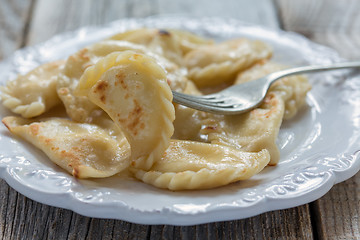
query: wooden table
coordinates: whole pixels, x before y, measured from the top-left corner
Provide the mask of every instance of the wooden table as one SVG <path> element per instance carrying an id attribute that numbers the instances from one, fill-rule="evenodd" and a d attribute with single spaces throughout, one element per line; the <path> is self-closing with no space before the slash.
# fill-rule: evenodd
<path id="1" fill-rule="evenodd" d="M 275 1 L 265 0 L 224 0 L 220 1 L 200 0 L 183 0 L 179 1 L 159 0 L 106 0 L 102 1 L 92 0 L 0 0 L 0 59 L 7 57 L 19 48 L 44 41 L 56 34 L 88 25 L 97 25 L 127 17 L 143 17 L 160 14 L 187 14 L 198 17 L 211 16 L 230 17 L 274 28 L 279 28 L 300 33 L 314 41 L 334 48 L 345 58 L 360 59 L 360 0 L 291 0 L 279 0 Z M 133 224 L 124 221 L 88 218 L 66 210 L 41 204 L 31 200 L 18 193 L 1 180 L 0 195 L 0 233 L 3 239 L 137 239 L 196 239 L 319 239 L 360 239 L 360 172 L 350 179 L 333 187 L 331 191 L 317 201 L 291 209 L 269 212 L 248 219 L 233 221 L 213 223 L 185 227 L 164 225 L 153 226 Z"/>

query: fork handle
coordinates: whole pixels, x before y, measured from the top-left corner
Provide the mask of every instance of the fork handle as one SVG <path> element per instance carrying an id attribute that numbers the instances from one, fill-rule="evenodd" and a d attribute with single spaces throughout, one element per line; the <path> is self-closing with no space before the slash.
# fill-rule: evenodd
<path id="1" fill-rule="evenodd" d="M 346 62 L 336 63 L 328 65 L 324 65 L 306 66 L 299 67 L 287 69 L 270 74 L 271 76 L 271 83 L 276 80 L 283 77 L 296 74 L 309 73 L 313 72 L 326 71 L 339 69 L 352 68 L 360 68 L 360 61 L 353 61 L 351 62 Z"/>

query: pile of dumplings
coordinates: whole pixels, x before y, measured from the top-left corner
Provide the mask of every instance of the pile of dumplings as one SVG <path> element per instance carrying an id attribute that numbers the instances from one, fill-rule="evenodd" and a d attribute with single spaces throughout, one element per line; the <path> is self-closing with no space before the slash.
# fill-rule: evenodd
<path id="1" fill-rule="evenodd" d="M 248 113 L 229 116 L 210 114 L 172 103 L 172 90 L 195 95 L 202 95 L 231 85 L 253 80 L 284 67 L 271 61 L 272 49 L 264 42 L 246 39 L 233 39 L 219 43 L 188 32 L 177 30 L 137 29 L 118 34 L 77 51 L 66 59 L 44 64 L 24 75 L 19 76 L 1 87 L 1 99 L 4 106 L 19 116 L 7 116 L 1 120 L 12 133 L 28 141 L 40 149 L 56 164 L 77 178 L 103 178 L 115 175 L 127 175 L 156 187 L 172 190 L 203 189 L 214 188 L 252 177 L 268 165 L 276 165 L 280 157 L 276 141 L 282 121 L 293 117 L 304 103 L 307 93 L 311 87 L 306 78 L 299 76 L 286 77 L 273 84 L 262 105 Z M 68 117 L 63 117 L 53 108 L 62 105 L 65 109 Z"/>

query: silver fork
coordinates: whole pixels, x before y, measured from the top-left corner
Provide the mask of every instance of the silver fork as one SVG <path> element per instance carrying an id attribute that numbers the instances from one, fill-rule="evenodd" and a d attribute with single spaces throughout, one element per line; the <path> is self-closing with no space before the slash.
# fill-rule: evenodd
<path id="1" fill-rule="evenodd" d="M 356 61 L 354 62 L 345 62 L 322 66 L 307 66 L 292 68 L 272 73 L 264 77 L 251 81 L 229 87 L 219 92 L 212 94 L 200 96 L 189 95 L 173 91 L 173 102 L 192 108 L 203 111 L 217 114 L 232 115 L 246 112 L 260 105 L 264 99 L 272 83 L 286 76 L 314 72 L 347 68 L 360 68 L 360 61 Z"/>

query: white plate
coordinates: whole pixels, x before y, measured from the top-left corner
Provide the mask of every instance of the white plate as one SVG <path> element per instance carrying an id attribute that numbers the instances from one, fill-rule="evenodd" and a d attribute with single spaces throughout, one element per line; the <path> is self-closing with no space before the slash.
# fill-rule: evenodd
<path id="1" fill-rule="evenodd" d="M 319 74 L 310 76 L 313 88 L 307 99 L 308 106 L 299 113 L 294 120 L 284 122 L 278 139 L 278 144 L 281 150 L 281 160 L 277 167 L 268 167 L 252 179 L 211 190 L 174 192 L 158 189 L 140 182 L 113 177 L 99 180 L 78 180 L 72 177 L 50 162 L 44 154 L 29 144 L 11 135 L 4 126 L 0 126 L 0 176 L 19 192 L 34 200 L 47 204 L 72 210 L 83 215 L 94 217 L 120 219 L 143 224 L 161 224 L 190 225 L 208 222 L 238 219 L 249 217 L 268 211 L 293 207 L 310 202 L 322 196 L 335 184 L 351 177 L 360 169 L 359 151 L 360 147 L 360 77 L 350 72 L 338 71 Z M 233 20 L 215 19 L 193 19 L 177 17 L 160 17 L 145 19 L 130 19 L 118 21 L 99 28 L 85 28 L 58 36 L 42 44 L 17 51 L 12 57 L 0 64 L 0 74 L 1 84 L 19 73 L 24 73 L 41 63 L 65 57 L 79 48 L 117 32 L 140 27 L 180 28 L 220 40 L 243 36 L 260 39 L 272 45 L 275 53 L 274 60 L 288 65 L 323 64 L 341 60 L 334 51 L 313 43 L 299 35 L 278 30 L 271 30 Z M 2 117 L 11 114 L 1 106 L 0 113 Z"/>

